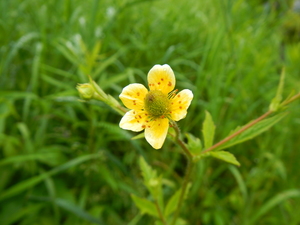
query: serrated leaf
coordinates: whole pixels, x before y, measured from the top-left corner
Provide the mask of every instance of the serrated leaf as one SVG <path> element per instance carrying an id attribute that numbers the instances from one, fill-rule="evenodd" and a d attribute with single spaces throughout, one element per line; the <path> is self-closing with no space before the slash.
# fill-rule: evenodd
<path id="1" fill-rule="evenodd" d="M 276 115 L 267 119 L 262 120 L 240 134 L 236 136 L 229 141 L 220 146 L 213 151 L 219 150 L 222 150 L 237 144 L 244 142 L 257 136 L 270 128 L 278 122 L 288 114 L 286 113 L 282 113 L 277 115 Z M 234 132 L 230 132 L 231 135 L 233 133 L 239 130 L 240 129 L 238 126 L 238 128 L 234 130 Z"/>
<path id="2" fill-rule="evenodd" d="M 202 150 L 202 144 L 200 139 L 196 137 L 189 133 L 186 133 L 186 136 L 188 140 L 188 147 L 191 153 L 197 155 L 195 154 L 200 154 Z"/>
<path id="3" fill-rule="evenodd" d="M 131 197 L 133 200 L 136 206 L 140 209 L 141 213 L 146 213 L 153 216 L 158 217 L 159 217 L 156 208 L 155 204 L 144 198 L 141 198 L 132 194 Z"/>
<path id="4" fill-rule="evenodd" d="M 145 183 L 150 183 L 148 182 L 152 179 L 155 179 L 156 177 L 156 171 L 152 170 L 152 169 L 147 163 L 143 157 L 141 156 L 139 160 L 139 164 L 142 171 L 142 173 L 144 180 Z"/>
<path id="5" fill-rule="evenodd" d="M 163 207 L 163 203 L 162 184 L 162 176 L 157 176 L 157 174 L 156 170 L 152 169 L 147 163 L 144 159 L 143 157 L 140 157 L 139 163 L 142 171 L 142 173 L 144 180 L 144 184 L 147 188 L 151 194 L 154 199 L 158 202 L 160 207 Z"/>
<path id="6" fill-rule="evenodd" d="M 210 155 L 213 157 L 221 160 L 232 164 L 235 165 L 240 166 L 240 164 L 236 159 L 234 155 L 226 151 L 212 151 Z"/>
<path id="7" fill-rule="evenodd" d="M 209 112 L 207 110 L 205 113 L 205 119 L 203 123 L 203 129 L 202 129 L 204 140 L 204 145 L 206 149 L 212 146 L 215 132 L 215 126 L 211 116 Z"/>
<path id="8" fill-rule="evenodd" d="M 141 133 L 131 138 L 131 140 L 134 140 L 144 138 L 145 136 L 144 132 Z"/>

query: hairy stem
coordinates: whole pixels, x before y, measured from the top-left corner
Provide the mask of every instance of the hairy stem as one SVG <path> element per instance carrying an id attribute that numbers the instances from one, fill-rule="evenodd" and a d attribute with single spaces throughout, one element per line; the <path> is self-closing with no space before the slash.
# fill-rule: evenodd
<path id="1" fill-rule="evenodd" d="M 267 111 L 267 112 L 258 118 L 254 120 L 236 132 L 222 140 L 209 148 L 202 152 L 202 154 L 210 151 L 217 148 L 218 147 L 227 142 L 233 138 L 240 134 L 254 125 L 267 117 L 274 112 L 272 111 Z M 297 94 L 285 101 L 281 103 L 281 106 L 285 106 L 300 98 L 300 93 Z"/>
<path id="2" fill-rule="evenodd" d="M 173 121 L 171 124 L 174 129 L 175 129 L 176 135 L 176 142 L 180 145 L 184 152 L 187 160 L 187 165 L 185 175 L 183 179 L 183 181 L 180 195 L 176 210 L 175 211 L 173 219 L 171 223 L 171 225 L 175 225 L 177 219 L 180 213 L 184 199 L 185 194 L 187 189 L 191 174 L 193 166 L 193 162 L 192 159 L 193 157 L 188 148 L 181 138 L 181 135 L 180 130 L 176 122 Z"/>
<path id="3" fill-rule="evenodd" d="M 188 149 L 188 148 L 184 142 L 185 141 L 182 141 L 181 137 L 181 133 L 179 128 L 176 122 L 172 120 L 171 125 L 174 129 L 176 133 L 175 140 L 176 138 L 176 141 L 180 146 L 183 150 L 187 158 L 189 158 L 191 160 L 193 156 L 192 155 Z"/>
<path id="4" fill-rule="evenodd" d="M 188 161 L 187 162 L 187 166 L 183 182 L 182 187 L 182 188 L 179 199 L 177 207 L 175 211 L 173 219 L 171 223 L 171 225 L 175 225 L 177 219 L 180 213 L 184 200 L 184 199 L 190 178 L 193 166 L 193 163 L 191 159 L 187 157 Z"/>
<path id="5" fill-rule="evenodd" d="M 267 112 L 258 118 L 254 120 L 248 124 L 246 125 L 236 132 L 222 140 L 209 148 L 202 152 L 202 154 L 210 151 L 217 148 L 218 147 L 225 143 L 229 141 L 233 138 L 240 134 L 251 127 L 267 117 L 272 113 L 274 113 L 271 111 L 269 111 Z"/>

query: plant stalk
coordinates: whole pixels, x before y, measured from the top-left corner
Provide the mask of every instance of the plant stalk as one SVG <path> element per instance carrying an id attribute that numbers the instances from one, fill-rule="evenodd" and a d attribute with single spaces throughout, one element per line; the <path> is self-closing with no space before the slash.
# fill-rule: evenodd
<path id="1" fill-rule="evenodd" d="M 176 134 L 176 142 L 180 145 L 184 152 L 187 160 L 187 165 L 185 175 L 183 179 L 183 182 L 179 199 L 176 210 L 175 211 L 173 219 L 171 223 L 171 225 L 175 225 L 177 219 L 179 215 L 183 204 L 186 191 L 190 178 L 192 170 L 194 164 L 192 158 L 193 160 L 193 157 L 185 143 L 182 140 L 180 136 L 180 130 L 176 122 L 172 121 L 171 125 L 172 125 L 175 130 Z"/>
<path id="2" fill-rule="evenodd" d="M 202 154 L 203 154 L 217 148 L 218 147 L 225 143 L 229 141 L 233 138 L 240 134 L 254 125 L 267 117 L 272 113 L 274 112 L 272 111 L 267 111 L 266 113 L 259 117 L 243 127 L 239 130 L 231 135 L 222 140 L 209 148 L 203 151 Z"/>
<path id="3" fill-rule="evenodd" d="M 274 112 L 270 110 L 258 118 L 254 120 L 236 132 L 222 140 L 209 148 L 203 151 L 202 154 L 210 151 L 217 148 L 218 147 L 227 142 L 233 138 L 240 134 L 254 125 L 267 117 Z M 285 106 L 298 99 L 299 97 L 300 99 L 300 92 L 289 99 L 281 103 L 281 106 Z"/>
<path id="4" fill-rule="evenodd" d="M 164 225 L 168 225 L 164 217 L 164 215 L 163 215 L 158 203 L 156 199 L 155 201 L 155 205 L 160 219 Z"/>
<path id="5" fill-rule="evenodd" d="M 176 210 L 174 214 L 173 221 L 172 219 L 171 225 L 175 225 L 177 219 L 180 213 L 184 200 L 184 199 L 190 178 L 194 163 L 193 162 L 190 158 L 187 157 L 188 161 L 187 162 L 187 166 L 183 182 L 182 187 L 182 188 L 179 199 L 178 204 Z"/>

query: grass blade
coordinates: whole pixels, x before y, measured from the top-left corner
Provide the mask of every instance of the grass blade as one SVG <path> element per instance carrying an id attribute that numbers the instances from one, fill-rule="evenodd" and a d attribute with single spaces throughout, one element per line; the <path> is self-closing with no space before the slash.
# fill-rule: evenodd
<path id="1" fill-rule="evenodd" d="M 25 190 L 34 186 L 48 177 L 54 175 L 70 168 L 78 165 L 86 161 L 97 158 L 103 155 L 99 154 L 90 154 L 92 155 L 87 155 L 81 156 L 70 161 L 47 172 L 34 177 L 18 183 L 7 190 L 2 192 L 0 195 L 0 200 L 3 200 L 13 196 Z"/>

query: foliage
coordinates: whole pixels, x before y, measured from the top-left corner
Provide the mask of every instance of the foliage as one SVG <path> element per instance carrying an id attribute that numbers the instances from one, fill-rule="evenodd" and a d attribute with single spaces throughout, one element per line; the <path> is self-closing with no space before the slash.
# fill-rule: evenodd
<path id="1" fill-rule="evenodd" d="M 188 144 L 193 146 L 195 155 L 223 138 L 238 125 L 242 125 L 266 112 L 269 104 L 276 92 L 282 67 L 285 66 L 286 82 L 282 96 L 289 96 L 285 91 L 293 89 L 299 93 L 299 77 L 300 43 L 296 41 L 286 43 L 282 26 L 287 22 L 289 9 L 282 6 L 279 10 L 265 3 L 237 0 L 188 1 L 155 0 L 133 1 L 126 0 L 108 1 L 9 0 L 0 2 L 0 178 L 0 225 L 19 224 L 23 225 L 88 224 L 153 224 L 154 220 L 146 213 L 151 211 L 153 201 L 160 191 L 166 198 L 158 200 L 166 217 L 172 215 L 177 198 L 185 163 L 184 158 L 172 140 L 167 140 L 162 149 L 158 151 L 152 149 L 143 139 L 129 140 L 137 134 L 119 129 L 120 114 L 98 101 L 80 102 L 75 86 L 79 83 L 89 82 L 88 74 L 108 94 L 117 99 L 123 87 L 130 83 L 146 83 L 146 72 L 155 64 L 170 64 L 176 75 L 178 89 L 188 88 L 192 90 L 195 96 L 186 118 L 179 123 L 183 133 L 187 133 Z M 214 156 L 229 158 L 228 153 L 234 154 L 241 166 L 237 168 L 212 158 L 202 160 L 195 166 L 192 176 L 194 181 L 183 209 L 181 224 L 258 224 L 300 224 L 300 218 L 299 189 L 298 166 L 300 162 L 299 117 L 299 101 L 288 108 L 289 115 L 278 114 L 268 120 L 281 121 L 259 137 L 250 136 L 242 137 L 248 142 L 238 145 L 223 146 L 221 155 Z M 155 176 L 161 186 L 158 190 L 149 190 L 149 183 L 145 183 L 145 173 L 140 173 L 141 155 L 148 163 L 143 170 L 151 170 L 150 176 Z M 148 209 L 142 216 L 132 199 L 136 202 L 149 200 Z M 202 126 L 203 137 L 200 128 L 203 120 L 215 126 L 214 135 L 208 138 L 206 125 Z M 261 131 L 257 126 L 257 135 Z M 275 100 L 272 107 L 277 107 Z"/>

